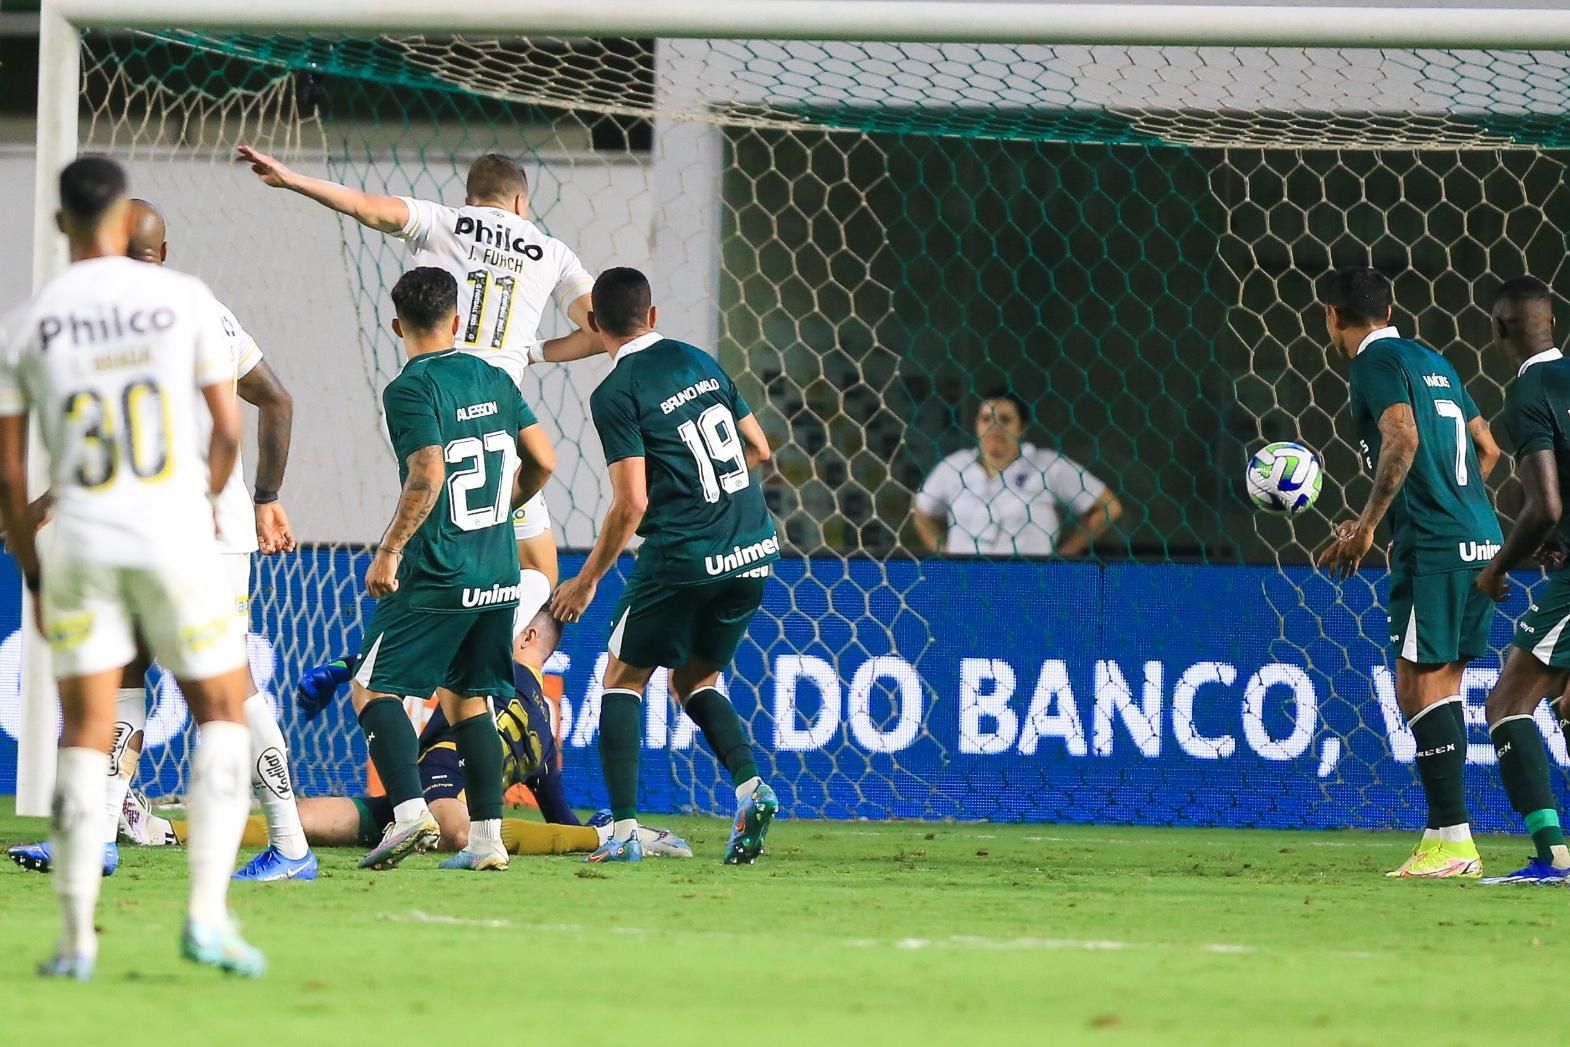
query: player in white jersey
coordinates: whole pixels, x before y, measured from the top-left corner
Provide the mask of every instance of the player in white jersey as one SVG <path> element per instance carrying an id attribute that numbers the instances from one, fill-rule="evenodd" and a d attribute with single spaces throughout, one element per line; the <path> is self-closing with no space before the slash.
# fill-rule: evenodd
<path id="1" fill-rule="evenodd" d="M 292 399 L 232 312 L 219 303 L 219 322 L 234 369 L 235 389 L 240 398 L 259 408 L 257 490 L 261 502 L 253 509 L 239 458 L 215 509 L 224 575 L 243 621 L 248 620 L 252 553 L 290 551 L 296 546 L 287 515 L 278 499 L 292 431 Z M 286 744 L 269 701 L 253 684 L 244 707 L 252 738 L 252 784 L 269 826 L 269 846 L 237 873 L 235 878 L 259 880 L 314 879 L 319 869 L 300 822 L 290 776 Z M 109 835 L 104 857 L 104 875 L 111 875 L 119 865 L 115 841 L 122 820 L 145 817 L 139 804 L 126 802 L 142 749 L 148 709 L 145 681 L 150 659 L 140 644 L 136 658 L 126 667 L 116 699 L 115 731 L 110 753 L 107 805 Z M 127 255 L 138 261 L 163 265 L 168 255 L 165 219 L 150 202 L 134 198 L 130 205 L 132 229 Z M 53 856 L 47 842 L 9 847 L 6 855 L 25 869 L 47 872 Z M 48 493 L 31 507 L 40 526 L 45 521 L 53 498 Z M 196 442 L 204 447 L 209 437 L 205 411 Z M 138 826 L 126 824 L 127 835 L 134 839 L 143 834 Z"/>
<path id="2" fill-rule="evenodd" d="M 124 172 L 107 158 L 88 155 L 69 164 L 61 174 L 59 226 L 69 241 L 71 263 L 0 329 L 0 514 L 26 585 L 37 597 L 34 621 L 49 642 L 63 715 L 51 824 L 54 885 L 62 907 L 63 932 L 54 957 L 39 968 L 43 976 L 90 978 L 98 954 L 94 920 L 105 831 L 104 784 L 113 729 L 116 688 L 141 636 L 181 685 L 198 726 L 188 802 L 192 822 L 191 891 L 181 950 L 190 960 L 256 976 L 266 967 L 261 954 L 240 938 L 227 909 L 227 887 L 250 803 L 246 787 L 250 742 L 242 706 L 248 691 L 243 626 L 221 578 L 212 506 L 230 476 L 239 447 L 240 419 L 232 388 L 233 369 L 212 293 L 196 278 L 125 258 L 132 224 Z M 56 522 L 41 557 L 27 510 L 27 431 L 34 414 L 46 447 Z M 205 459 L 198 443 L 199 393 L 212 419 Z"/>
<path id="3" fill-rule="evenodd" d="M 459 284 L 460 323 L 455 346 L 505 369 L 517 384 L 530 362 L 567 362 L 604 351 L 586 325 L 593 279 L 569 247 L 546 234 L 528 219 L 528 188 L 523 169 L 507 155 L 487 154 L 474 161 L 467 175 L 465 204 L 457 208 L 407 197 L 381 196 L 295 172 L 271 157 L 243 145 L 237 151 L 266 185 L 293 190 L 372 229 L 406 240 L 413 256 L 411 265 L 443 267 Z M 519 509 L 513 518 L 521 569 L 518 622 L 526 623 L 553 589 L 558 578 L 556 549 L 542 492 Z M 580 330 L 567 338 L 540 344 L 538 326 L 553 296 Z"/>

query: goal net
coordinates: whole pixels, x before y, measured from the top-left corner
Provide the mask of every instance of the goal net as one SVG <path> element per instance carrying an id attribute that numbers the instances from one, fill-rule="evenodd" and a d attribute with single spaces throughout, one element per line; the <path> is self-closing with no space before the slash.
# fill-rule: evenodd
<path id="1" fill-rule="evenodd" d="M 250 142 L 303 170 L 368 189 L 460 203 L 467 162 L 494 149 L 525 161 L 535 219 L 596 269 L 624 263 L 651 275 L 664 332 L 712 349 L 742 387 L 778 451 L 763 480 L 790 554 L 726 683 L 792 816 L 968 818 L 1269 826 L 1413 826 L 1423 809 L 1390 677 L 1378 551 L 1360 577 L 1339 587 L 1307 568 L 1310 553 L 1368 492 L 1349 434 L 1344 368 L 1329 357 L 1312 287 L 1331 266 L 1371 262 L 1395 279 L 1398 325 L 1446 354 L 1487 417 L 1499 410 L 1510 366 L 1487 351 L 1489 298 L 1500 281 L 1524 272 L 1558 282 L 1569 218 L 1565 53 L 857 43 L 816 41 L 299 36 L 85 32 L 81 146 L 126 159 L 136 188 L 168 214 L 172 264 L 204 276 L 256 337 L 295 397 L 295 442 L 284 498 L 305 548 L 257 562 L 253 655 L 280 703 L 302 792 L 356 791 L 365 781 L 364 745 L 346 705 L 305 723 L 289 698 L 301 668 L 352 649 L 368 611 L 360 579 L 397 492 L 376 395 L 401 364 L 387 293 L 407 259 L 399 243 L 257 181 L 231 157 Z M 586 404 L 607 363 L 532 367 L 525 396 L 554 432 L 561 464 L 546 493 L 560 546 L 590 546 L 609 495 Z M 602 800 L 594 731 L 614 578 L 554 660 L 571 799 L 588 807 Z M 643 803 L 648 810 L 729 811 L 729 787 L 659 683 L 646 703 Z M 981 472 L 982 518 L 942 494 L 941 472 L 963 473 L 982 398 L 1004 387 L 1023 403 L 1026 450 L 1064 456 L 1045 491 L 1039 471 Z M 1291 520 L 1254 514 L 1241 491 L 1250 449 L 1275 438 L 1300 440 L 1322 455 L 1328 482 L 1315 510 Z M 1467 670 L 1474 817 L 1487 829 L 1512 824 L 1481 725 L 1481 702 L 1499 664 L 1490 658 Z M 185 710 L 165 685 L 141 775 L 151 792 L 178 792 L 184 771 Z M 923 505 L 940 521 L 987 554 L 931 556 L 912 516 Z M 1082 557 L 1073 554 L 1104 484 L 1122 511 Z M 1542 716 L 1554 759 L 1567 763 L 1564 741 Z M 1022 526 L 1006 505 L 1038 508 Z"/>

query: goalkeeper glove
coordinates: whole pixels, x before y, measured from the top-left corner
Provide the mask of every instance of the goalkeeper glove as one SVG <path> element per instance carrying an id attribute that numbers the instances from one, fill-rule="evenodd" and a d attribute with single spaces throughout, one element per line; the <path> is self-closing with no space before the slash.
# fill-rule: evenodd
<path id="1" fill-rule="evenodd" d="M 307 720 L 313 719 L 332 703 L 339 688 L 352 678 L 353 672 L 349 659 L 341 659 L 311 667 L 304 672 L 297 685 L 296 699 Z"/>

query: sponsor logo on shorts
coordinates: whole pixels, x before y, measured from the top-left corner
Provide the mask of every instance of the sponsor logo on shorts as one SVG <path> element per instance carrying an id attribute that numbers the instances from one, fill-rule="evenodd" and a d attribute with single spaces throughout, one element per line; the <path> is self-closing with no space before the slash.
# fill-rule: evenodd
<path id="1" fill-rule="evenodd" d="M 280 799 L 287 800 L 292 798 L 293 794 L 285 755 L 278 746 L 269 746 L 258 755 L 256 762 L 257 776 L 267 789 Z"/>
<path id="2" fill-rule="evenodd" d="M 778 537 L 773 535 L 763 540 L 746 546 L 736 545 L 731 552 L 718 556 L 705 556 L 705 569 L 707 574 L 714 576 L 734 571 L 741 567 L 779 553 L 779 544 Z"/>
<path id="3" fill-rule="evenodd" d="M 482 607 L 515 601 L 519 598 L 519 586 L 516 582 L 510 585 L 502 585 L 498 583 L 487 589 L 476 587 L 468 587 L 463 590 L 461 599 L 463 607 L 468 608 Z"/>
<path id="4" fill-rule="evenodd" d="M 1458 552 L 1460 559 L 1464 562 L 1476 562 L 1490 560 L 1498 553 L 1501 547 L 1499 543 L 1488 541 L 1480 542 L 1474 541 L 1458 543 Z"/>

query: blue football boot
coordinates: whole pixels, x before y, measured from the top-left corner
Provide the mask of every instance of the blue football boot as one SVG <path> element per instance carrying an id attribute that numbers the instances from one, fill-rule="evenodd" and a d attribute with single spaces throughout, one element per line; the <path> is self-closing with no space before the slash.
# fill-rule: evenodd
<path id="1" fill-rule="evenodd" d="M 42 873 L 48 873 L 52 865 L 52 853 L 50 845 L 47 841 L 38 843 L 16 845 L 6 850 L 7 856 L 21 868 Z M 113 874 L 118 867 L 119 859 L 117 843 L 107 843 L 105 847 L 102 870 L 103 876 L 107 877 Z"/>
<path id="2" fill-rule="evenodd" d="M 304 856 L 298 859 L 287 859 L 272 845 L 257 854 L 244 866 L 232 875 L 232 879 L 265 882 L 283 880 L 313 880 L 317 878 L 319 866 L 313 851 L 308 850 Z"/>

